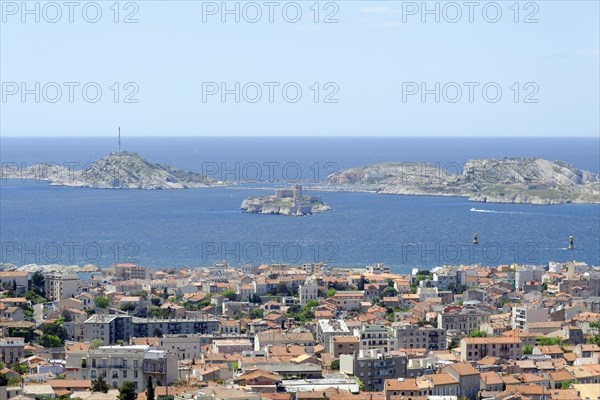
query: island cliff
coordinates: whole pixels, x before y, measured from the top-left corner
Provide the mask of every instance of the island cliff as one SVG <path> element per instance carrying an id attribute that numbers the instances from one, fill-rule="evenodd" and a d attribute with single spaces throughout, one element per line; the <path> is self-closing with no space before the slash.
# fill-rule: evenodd
<path id="1" fill-rule="evenodd" d="M 344 170 L 328 176 L 322 189 L 342 191 L 366 191 L 387 194 L 441 196 L 466 196 L 472 201 L 502 203 L 551 204 L 576 203 L 600 203 L 600 181 L 598 175 L 577 168 L 560 161 L 551 161 L 540 158 L 506 158 L 504 159 L 484 159 L 468 161 L 461 170 L 459 165 L 436 166 L 424 163 L 385 163 Z"/>
<path id="2" fill-rule="evenodd" d="M 302 216 L 324 211 L 331 210 L 331 207 L 322 202 L 319 196 L 303 196 L 301 185 L 295 185 L 288 189 L 277 189 L 275 195 L 259 197 L 250 197 L 245 199 L 242 203 L 241 208 L 243 212 L 267 214 L 276 214 Z"/>
<path id="3" fill-rule="evenodd" d="M 143 189 L 147 190 L 200 188 L 223 185 L 223 183 L 214 180 L 202 174 L 178 169 L 172 166 L 152 163 L 146 160 L 136 153 L 130 152 L 114 152 L 80 170 L 74 170 L 65 166 L 46 163 L 38 163 L 23 169 L 16 169 L 4 168 L 2 172 L 2 178 L 25 179 L 31 179 L 47 181 L 52 185 L 63 186 L 108 189 Z"/>

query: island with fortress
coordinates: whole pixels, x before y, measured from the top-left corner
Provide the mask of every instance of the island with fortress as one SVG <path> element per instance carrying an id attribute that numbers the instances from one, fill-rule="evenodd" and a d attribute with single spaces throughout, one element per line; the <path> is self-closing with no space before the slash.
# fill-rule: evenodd
<path id="1" fill-rule="evenodd" d="M 243 212 L 251 213 L 270 214 L 276 214 L 300 216 L 308 215 L 319 212 L 327 211 L 333 209 L 322 201 L 320 196 L 303 196 L 302 185 L 294 185 L 289 188 L 276 189 L 275 194 L 273 195 L 257 197 L 249 197 L 244 200 L 240 207 Z"/>

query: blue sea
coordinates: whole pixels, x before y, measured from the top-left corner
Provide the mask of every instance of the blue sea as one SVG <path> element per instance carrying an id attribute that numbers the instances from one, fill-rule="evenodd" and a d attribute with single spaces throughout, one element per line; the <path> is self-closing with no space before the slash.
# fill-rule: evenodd
<path id="1" fill-rule="evenodd" d="M 335 210 L 304 217 L 244 214 L 239 209 L 242 200 L 248 196 L 267 193 L 290 182 L 299 182 L 309 186 L 340 169 L 387 161 L 428 162 L 455 172 L 469 159 L 535 156 L 564 161 L 583 169 L 599 173 L 600 147 L 598 139 L 568 138 L 172 138 L 159 138 L 123 138 L 122 149 L 137 152 L 149 160 L 208 174 L 213 178 L 236 182 L 232 187 L 165 191 L 116 190 L 55 187 L 40 181 L 7 180 L 0 183 L 0 220 L 1 262 L 17 264 L 94 264 L 105 266 L 118 262 L 134 262 L 150 267 L 206 266 L 225 259 L 232 265 L 278 262 L 294 264 L 323 261 L 330 265 L 359 267 L 381 261 L 399 272 L 445 264 L 477 263 L 492 265 L 516 263 L 543 264 L 552 261 L 578 260 L 600 265 L 600 205 L 571 205 L 545 206 L 473 203 L 464 198 L 389 196 L 366 193 L 308 192 L 322 197 Z M 42 161 L 80 168 L 118 149 L 114 138 L 1 138 L 0 143 L 0 160 L 4 166 L 26 166 Z M 575 237 L 575 250 L 566 250 L 569 234 Z M 478 235 L 479 245 L 471 245 L 473 233 Z"/>

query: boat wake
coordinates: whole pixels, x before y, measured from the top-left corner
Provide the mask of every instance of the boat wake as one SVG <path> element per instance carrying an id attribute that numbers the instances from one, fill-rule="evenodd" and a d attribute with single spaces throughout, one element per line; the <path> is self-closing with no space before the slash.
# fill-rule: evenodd
<path id="1" fill-rule="evenodd" d="M 534 213 L 523 212 L 509 211 L 504 211 L 488 210 L 472 208 L 469 210 L 472 212 L 486 213 L 501 214 L 536 214 Z"/>

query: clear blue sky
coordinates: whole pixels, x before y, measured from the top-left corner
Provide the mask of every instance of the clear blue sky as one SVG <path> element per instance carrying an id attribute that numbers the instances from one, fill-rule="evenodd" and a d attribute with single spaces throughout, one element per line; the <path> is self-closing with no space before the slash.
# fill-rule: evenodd
<path id="1" fill-rule="evenodd" d="M 502 15 L 496 24 L 483 19 L 481 5 L 473 11 L 474 22 L 469 23 L 468 7 L 461 7 L 462 17 L 456 24 L 445 21 L 454 18 L 456 10 L 447 8 L 438 24 L 430 14 L 423 24 L 420 12 L 411 16 L 408 2 L 337 1 L 336 23 L 313 22 L 312 1 L 299 1 L 303 15 L 296 24 L 284 21 L 280 5 L 274 12 L 275 23 L 268 23 L 268 8 L 261 5 L 262 17 L 258 23 L 234 22 L 232 15 L 222 24 L 220 14 L 202 16 L 207 3 L 192 1 L 137 1 L 136 24 L 113 23 L 112 1 L 102 2 L 102 17 L 97 24 L 84 21 L 81 8 L 74 10 L 74 22 L 69 24 L 67 7 L 58 23 L 34 22 L 32 16 L 23 24 L 21 10 L 14 11 L 2 1 L 3 17 L 1 28 L 1 80 L 4 84 L 0 127 L 2 136 L 93 136 L 114 135 L 119 124 L 128 136 L 273 135 L 522 136 L 599 136 L 599 1 L 537 1 L 537 9 L 520 4 L 519 23 L 514 23 L 513 1 L 500 1 Z M 231 94 L 223 104 L 217 95 L 202 101 L 202 82 L 233 83 L 297 82 L 304 92 L 299 102 L 290 104 L 281 97 L 281 86 L 275 89 L 274 103 L 268 103 L 268 88 L 263 86 L 263 99 L 257 103 L 234 102 Z M 57 103 L 35 102 L 32 94 L 22 104 L 20 94 L 8 95 L 7 91 L 15 89 L 6 82 L 26 83 L 29 88 L 51 82 L 97 82 L 104 92 L 98 103 L 87 103 L 81 96 L 81 86 L 75 88 L 73 104 L 68 102 L 68 87 L 62 86 L 62 98 Z M 438 104 L 430 94 L 422 104 L 419 94 L 403 99 L 403 82 L 425 82 L 432 88 L 435 82 L 478 82 L 473 103 L 468 102 L 468 88 L 463 86 L 463 97 L 455 104 L 443 99 Z M 120 82 L 122 95 L 132 90 L 123 90 L 125 82 L 136 82 L 138 104 L 112 102 L 111 83 Z M 323 103 L 323 97 L 334 89 L 321 90 L 319 103 L 313 103 L 312 83 L 335 82 L 339 103 Z M 483 84 L 495 81 L 503 91 L 500 101 L 491 104 L 480 95 Z M 537 88 L 536 103 L 523 103 L 523 96 Z M 336 9 L 320 2 L 320 20 Z M 513 101 L 514 81 L 520 83 L 520 102 Z M 526 16 L 535 12 L 536 23 L 522 23 Z M 121 10 L 120 20 L 135 9 Z M 55 10 L 47 9 L 47 18 L 54 18 Z M 495 9 L 488 9 L 488 18 L 494 18 Z M 255 10 L 247 9 L 249 18 L 253 18 Z M 94 9 L 88 9 L 88 16 L 94 17 Z M 286 15 L 294 17 L 293 7 Z M 528 81 L 536 84 L 524 89 Z"/>

